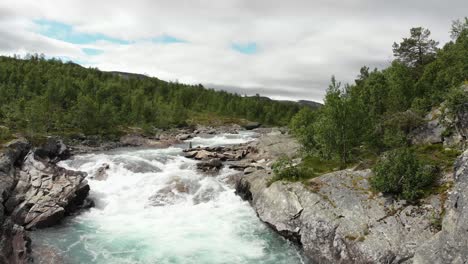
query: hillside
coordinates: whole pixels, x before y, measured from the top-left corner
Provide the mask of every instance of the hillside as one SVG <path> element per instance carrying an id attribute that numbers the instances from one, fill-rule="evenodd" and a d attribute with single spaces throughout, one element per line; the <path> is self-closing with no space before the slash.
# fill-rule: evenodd
<path id="1" fill-rule="evenodd" d="M 11 132 L 26 132 L 30 134 L 44 133 L 81 132 L 88 134 L 104 134 L 117 133 L 127 127 L 134 126 L 146 129 L 187 126 L 190 120 L 225 119 L 229 121 L 244 120 L 256 121 L 268 125 L 287 125 L 292 116 L 302 108 L 300 104 L 293 102 L 280 102 L 260 97 L 247 97 L 206 88 L 201 85 L 188 85 L 164 81 L 143 75 L 120 72 L 104 72 L 97 69 L 85 68 L 73 63 L 67 63 L 54 59 L 47 60 L 36 55 L 23 58 L 0 57 L 0 124 L 5 135 Z"/>

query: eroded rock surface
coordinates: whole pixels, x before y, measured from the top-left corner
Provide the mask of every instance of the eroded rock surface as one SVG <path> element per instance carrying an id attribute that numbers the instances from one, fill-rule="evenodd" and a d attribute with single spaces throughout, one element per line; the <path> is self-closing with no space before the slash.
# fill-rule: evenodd
<path id="1" fill-rule="evenodd" d="M 63 142 L 57 138 L 49 137 L 44 143 L 42 147 L 33 149 L 25 139 L 19 139 L 6 144 L 0 154 L 0 263 L 29 263 L 33 261 L 31 251 L 31 241 L 26 230 L 51 226 L 57 223 L 66 215 L 73 213 L 81 207 L 87 196 L 89 187 L 85 179 L 85 173 L 67 170 L 56 165 L 57 162 L 70 156 L 70 152 Z"/>
<path id="2" fill-rule="evenodd" d="M 414 259 L 415 264 L 435 263 L 446 264 L 460 264 L 468 263 L 468 149 L 460 156 L 455 165 L 455 170 L 454 174 L 455 184 L 447 204 L 446 213 L 442 225 L 442 231 L 425 243 L 418 249 Z"/>
<path id="3" fill-rule="evenodd" d="M 414 254 L 422 244 L 432 239 L 439 231 L 436 222 L 443 214 L 446 193 L 431 196 L 423 200 L 420 205 L 412 205 L 370 191 L 368 179 L 372 176 L 371 170 L 342 170 L 323 175 L 304 183 L 278 181 L 271 183 L 272 172 L 270 166 L 275 159 L 283 155 L 294 157 L 299 147 L 295 141 L 286 135 L 272 133 L 262 136 L 255 144 L 257 152 L 245 156 L 254 161 L 249 168 L 262 165 L 262 169 L 252 170 L 237 179 L 236 193 L 244 199 L 249 200 L 256 211 L 260 219 L 287 238 L 298 243 L 313 263 L 413 263 Z M 465 244 L 457 243 L 458 247 L 468 249 Z M 425 259 L 422 263 L 440 263 Z M 468 216 L 460 216 L 456 219 L 467 219 Z M 459 258 L 466 260 L 465 255 Z"/>

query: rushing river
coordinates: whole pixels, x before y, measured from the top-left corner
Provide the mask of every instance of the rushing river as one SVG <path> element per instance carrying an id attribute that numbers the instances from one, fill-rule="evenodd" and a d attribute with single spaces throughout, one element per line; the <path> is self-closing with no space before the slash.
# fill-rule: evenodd
<path id="1" fill-rule="evenodd" d="M 92 177 L 103 164 L 111 165 L 107 171 L 108 178 L 104 180 L 88 179 L 91 188 L 90 196 L 95 202 L 95 207 L 76 216 L 67 218 L 61 226 L 33 232 L 33 244 L 57 252 L 64 263 L 99 263 L 108 264 L 131 263 L 268 263 L 302 263 L 300 254 L 295 247 L 275 233 L 259 220 L 250 205 L 234 194 L 234 190 L 225 183 L 226 177 L 236 172 L 230 169 L 223 169 L 217 177 L 205 176 L 195 170 L 196 161 L 184 158 L 181 154 L 183 146 L 176 146 L 163 149 L 120 149 L 107 152 L 76 156 L 59 164 L 65 168 L 85 171 Z M 192 138 L 192 146 L 214 146 L 243 143 L 253 140 L 253 134 L 244 132 L 237 135 L 228 134 L 215 136 L 211 138 Z M 44 254 L 39 263 L 50 263 Z"/>

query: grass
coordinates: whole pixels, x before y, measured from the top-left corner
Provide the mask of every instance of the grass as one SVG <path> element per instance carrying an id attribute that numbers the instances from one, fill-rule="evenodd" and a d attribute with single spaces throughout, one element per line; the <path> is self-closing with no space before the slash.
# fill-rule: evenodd
<path id="1" fill-rule="evenodd" d="M 448 149 L 444 148 L 442 144 L 434 144 L 430 145 L 417 145 L 412 147 L 416 154 L 420 160 L 426 162 L 430 165 L 436 166 L 440 168 L 444 172 L 451 172 L 453 169 L 453 165 L 456 159 L 461 153 L 461 151 L 454 149 Z"/>
<path id="2" fill-rule="evenodd" d="M 215 126 L 219 126 L 231 124 L 245 125 L 245 124 L 249 123 L 249 121 L 245 119 L 233 117 L 228 117 L 219 115 L 215 113 L 199 112 L 191 112 L 187 121 L 188 125 L 196 125 Z"/>

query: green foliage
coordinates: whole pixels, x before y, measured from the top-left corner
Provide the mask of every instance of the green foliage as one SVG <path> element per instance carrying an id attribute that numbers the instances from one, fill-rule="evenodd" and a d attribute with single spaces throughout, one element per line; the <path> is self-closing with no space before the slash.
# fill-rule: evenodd
<path id="1" fill-rule="evenodd" d="M 467 106 L 468 96 L 460 86 L 468 80 L 468 34 L 466 17 L 464 22 L 455 22 L 452 31 L 455 40 L 444 45 L 442 49 L 437 49 L 437 42 L 431 39 L 429 30 L 422 28 L 414 28 L 410 30 L 411 36 L 393 46 L 395 60 L 384 70 L 371 70 L 365 66 L 361 68 L 355 83 L 344 88 L 333 77 L 325 98 L 325 105 L 312 115 L 302 111 L 294 117 L 290 124 L 293 133 L 302 144 L 309 154 L 314 153 L 323 159 L 340 161 L 342 168 L 356 160 L 361 160 L 364 154 L 371 152 L 374 157 L 383 152 L 396 148 L 406 147 L 411 143 L 408 137 L 423 121 L 422 117 L 435 106 L 439 106 L 445 99 L 452 118 L 457 118 L 457 113 L 462 113 Z"/>
<path id="2" fill-rule="evenodd" d="M 410 28 L 410 38 L 403 38 L 402 43 L 393 43 L 393 52 L 395 57 L 400 61 L 406 65 L 412 67 L 421 67 L 434 60 L 437 49 L 438 42 L 433 40 L 429 38 L 431 34 L 429 30 L 421 27 Z"/>
<path id="3" fill-rule="evenodd" d="M 308 108 L 303 108 L 293 117 L 289 125 L 291 132 L 298 140 L 302 145 L 306 153 L 310 153 L 317 149 L 317 144 L 314 137 L 314 124 L 316 121 L 317 115 L 317 111 L 313 111 Z"/>
<path id="4" fill-rule="evenodd" d="M 419 161 L 415 153 L 406 148 L 391 150 L 378 161 L 374 169 L 375 176 L 371 178 L 371 185 L 377 190 L 386 193 L 390 193 L 407 200 L 413 201 L 419 198 L 424 194 L 424 190 L 430 187 L 434 184 L 437 175 L 435 167 L 426 165 Z"/>
<path id="5" fill-rule="evenodd" d="M 167 82 L 154 78 L 131 74 L 102 72 L 96 69 L 87 69 L 72 63 L 65 63 L 56 59 L 45 60 L 43 56 L 29 55 L 24 59 L 0 56 L 0 125 L 5 125 L 16 131 L 26 132 L 30 134 L 68 131 L 83 132 L 87 134 L 101 134 L 106 135 L 127 127 L 166 128 L 186 126 L 193 112 L 200 112 L 229 119 L 246 119 L 260 122 L 267 125 L 286 125 L 289 121 L 302 107 L 296 103 L 274 101 L 259 96 L 249 97 L 205 88 L 201 85 L 189 85 Z"/>
<path id="6" fill-rule="evenodd" d="M 339 83 L 333 77 L 325 98 L 325 105 L 319 111 L 319 116 L 313 127 L 313 130 L 315 134 L 314 138 L 321 153 L 324 157 L 333 158 L 337 158 L 340 162 L 343 167 L 350 161 L 350 157 L 354 149 L 359 146 L 363 132 L 365 118 L 365 114 L 360 100 L 357 100 L 348 93 L 348 89 L 342 90 Z"/>
<path id="7" fill-rule="evenodd" d="M 467 111 L 468 109 L 468 91 L 464 91 L 464 87 L 455 87 L 450 90 L 446 96 L 446 108 L 451 118 L 456 118 L 462 113 Z"/>
<path id="8" fill-rule="evenodd" d="M 273 171 L 275 176 L 274 181 L 279 180 L 296 181 L 300 180 L 304 178 L 304 174 L 300 167 L 294 164 L 293 163 L 291 159 L 287 157 L 280 157 L 272 166 Z"/>
<path id="9" fill-rule="evenodd" d="M 2 143 L 10 139 L 12 135 L 11 136 L 11 132 L 8 127 L 2 126 L 0 126 L 0 143 Z"/>

